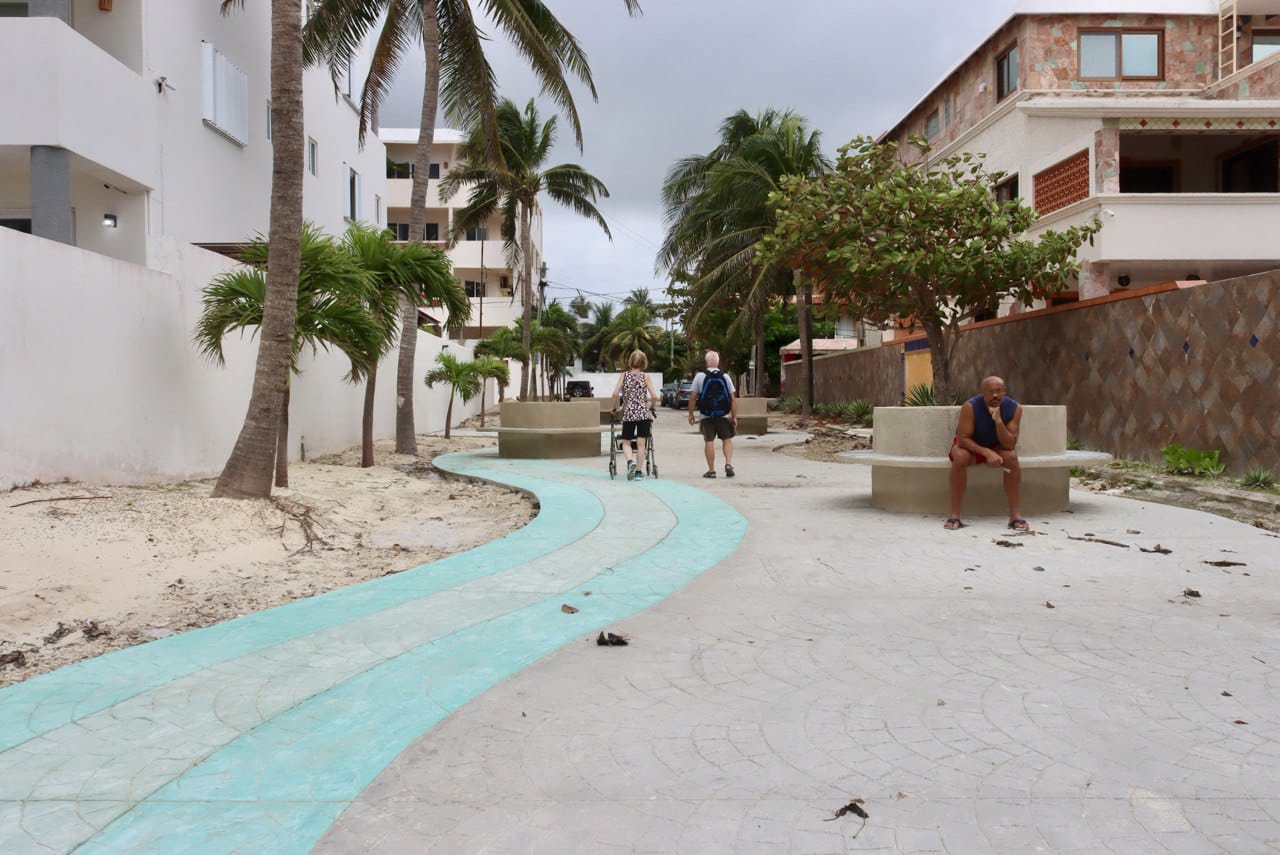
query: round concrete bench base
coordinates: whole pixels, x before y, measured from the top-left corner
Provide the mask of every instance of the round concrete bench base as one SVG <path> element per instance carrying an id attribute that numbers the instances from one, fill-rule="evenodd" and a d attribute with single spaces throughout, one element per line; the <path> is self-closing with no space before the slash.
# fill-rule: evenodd
<path id="1" fill-rule="evenodd" d="M 547 432 L 532 430 L 499 430 L 499 457 L 509 459 L 563 459 L 597 457 L 602 454 L 601 432 L 597 431 L 587 432 Z"/>
<path id="2" fill-rule="evenodd" d="M 950 510 L 949 469 L 905 468 L 877 465 L 872 468 L 872 505 L 883 510 L 946 516 Z M 1021 510 L 1024 516 L 1063 512 L 1069 507 L 1069 467 L 1023 469 Z M 1008 503 L 1003 486 L 1003 472 L 989 467 L 970 467 L 962 512 L 965 517 L 1005 516 L 1008 512 Z"/>

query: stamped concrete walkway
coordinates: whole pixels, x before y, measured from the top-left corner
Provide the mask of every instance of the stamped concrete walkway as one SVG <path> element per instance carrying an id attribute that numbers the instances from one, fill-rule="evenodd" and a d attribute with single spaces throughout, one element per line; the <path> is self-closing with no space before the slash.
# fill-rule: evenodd
<path id="1" fill-rule="evenodd" d="M 663 481 L 608 482 L 602 459 L 566 464 L 500 462 L 489 452 L 450 458 L 445 465 L 536 491 L 543 513 L 508 539 L 404 574 L 100 658 L 0 692 L 0 852 L 307 852 L 461 853 L 496 852 L 1272 852 L 1280 847 L 1280 541 L 1261 531 L 1195 512 L 1083 493 L 1070 513 L 1032 521 L 1040 535 L 1007 538 L 998 519 L 948 534 L 938 520 L 888 515 L 869 508 L 869 475 L 859 467 L 807 462 L 772 451 L 790 436 L 740 440 L 737 480 L 701 481 L 700 441 L 666 415 L 658 434 Z M 605 625 L 633 636 L 627 648 L 596 648 L 595 630 Z M 871 817 L 827 819 L 856 797 Z M 1131 546 L 1073 540 L 1090 534 Z"/>
<path id="2" fill-rule="evenodd" d="M 665 416 L 658 437 L 664 479 L 682 479 L 733 504 L 751 523 L 741 549 L 673 597 L 617 625 L 634 639 L 628 648 L 596 648 L 585 635 L 461 708 L 397 758 L 340 817 L 318 849 L 323 852 L 713 853 L 718 852 L 1280 852 L 1280 541 L 1262 531 L 1196 512 L 1089 494 L 1075 495 L 1073 513 L 1033 519 L 1039 536 L 1005 538 L 1002 520 L 980 521 L 956 534 L 943 531 L 940 520 L 884 514 L 869 507 L 869 476 L 860 467 L 812 463 L 769 451 L 778 440 L 740 440 L 737 480 L 700 481 L 700 443 L 673 419 Z M 683 560 L 693 561 L 721 523 L 706 518 L 685 538 Z M 865 798 L 866 826 L 855 816 L 825 821 L 852 798 Z M 1092 534 L 1130 548 L 1067 539 Z M 1172 554 L 1142 553 L 1160 543 Z"/>
<path id="3" fill-rule="evenodd" d="M 730 506 L 703 492 L 665 481 L 635 485 L 607 480 L 599 465 L 585 471 L 552 464 L 501 462 L 492 451 L 443 457 L 438 464 L 458 473 L 501 481 L 537 494 L 542 512 L 531 525 L 502 540 L 414 570 L 180 636 L 114 653 L 0 691 L 0 852 L 307 853 L 346 806 L 405 748 L 476 695 L 564 644 L 650 606 L 735 550 L 747 524 Z"/>

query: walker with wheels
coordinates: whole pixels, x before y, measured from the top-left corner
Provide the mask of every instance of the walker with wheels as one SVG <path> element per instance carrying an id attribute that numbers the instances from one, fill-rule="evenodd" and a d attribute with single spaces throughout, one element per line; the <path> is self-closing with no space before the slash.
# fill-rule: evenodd
<path id="1" fill-rule="evenodd" d="M 616 411 L 610 414 L 610 440 L 609 473 L 611 479 L 616 479 L 618 472 L 617 460 L 622 448 L 622 441 L 619 429 L 620 423 Z M 647 439 L 644 466 L 644 473 L 646 477 L 659 478 L 659 471 L 654 450 L 654 441 L 652 435 Z M 631 439 L 633 451 L 636 451 L 636 441 Z M 657 417 L 656 410 L 651 409 L 655 422 Z"/>

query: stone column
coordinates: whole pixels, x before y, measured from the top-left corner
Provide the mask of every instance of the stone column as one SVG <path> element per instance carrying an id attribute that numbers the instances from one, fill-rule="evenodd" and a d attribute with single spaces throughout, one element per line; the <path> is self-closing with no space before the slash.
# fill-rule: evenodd
<path id="1" fill-rule="evenodd" d="M 1095 134 L 1094 156 L 1095 170 L 1094 193 L 1120 193 L 1120 133 L 1118 123 L 1114 120 L 1106 120 L 1103 128 Z"/>
<path id="2" fill-rule="evenodd" d="M 28 0 L 28 17 L 57 17 L 66 23 L 70 24 L 70 0 Z"/>
<path id="3" fill-rule="evenodd" d="M 1107 269 L 1103 264 L 1095 262 L 1084 262 L 1081 266 L 1078 282 L 1078 289 L 1079 299 L 1085 300 L 1108 295 L 1111 291 L 1111 283 Z"/>
<path id="4" fill-rule="evenodd" d="M 49 146 L 32 146 L 30 152 L 30 166 L 32 229 L 33 235 L 60 242 L 74 245 L 74 230 L 72 206 L 71 167 L 70 152 L 64 148 Z"/>

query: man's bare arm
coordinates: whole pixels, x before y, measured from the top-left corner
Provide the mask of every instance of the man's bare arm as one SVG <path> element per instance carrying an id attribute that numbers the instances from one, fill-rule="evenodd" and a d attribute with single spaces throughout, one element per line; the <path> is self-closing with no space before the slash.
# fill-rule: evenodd
<path id="1" fill-rule="evenodd" d="M 688 416 L 690 424 L 695 423 L 695 409 L 698 397 L 698 393 L 691 391 L 688 408 Z"/>
<path id="2" fill-rule="evenodd" d="M 1022 408 L 1020 404 L 1015 411 L 1014 415 L 1007 424 L 1002 421 L 997 409 L 993 417 L 996 424 L 997 434 L 1001 447 L 1010 450 L 1015 450 L 1020 434 L 1020 424 L 1022 413 Z"/>

